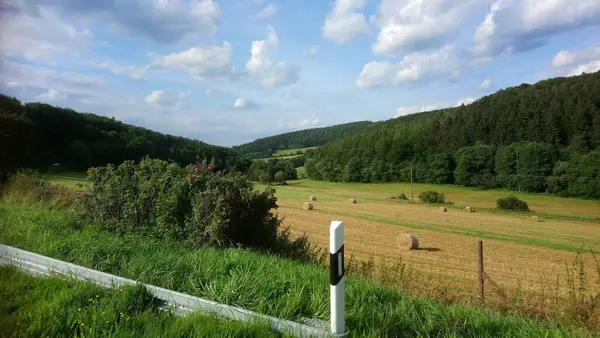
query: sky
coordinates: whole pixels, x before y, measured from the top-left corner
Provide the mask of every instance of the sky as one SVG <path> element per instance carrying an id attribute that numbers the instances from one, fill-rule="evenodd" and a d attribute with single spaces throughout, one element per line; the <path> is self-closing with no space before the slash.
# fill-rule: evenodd
<path id="1" fill-rule="evenodd" d="M 110 117 L 161 132 L 188 137 L 219 145 L 232 146 L 266 136 L 297 130 L 363 120 L 379 121 L 417 112 L 466 104 L 503 88 L 559 76 L 571 76 L 600 70 L 600 1 L 596 0 L 294 0 L 0 0 L 0 92 L 16 97 L 24 102 L 40 102 Z"/>

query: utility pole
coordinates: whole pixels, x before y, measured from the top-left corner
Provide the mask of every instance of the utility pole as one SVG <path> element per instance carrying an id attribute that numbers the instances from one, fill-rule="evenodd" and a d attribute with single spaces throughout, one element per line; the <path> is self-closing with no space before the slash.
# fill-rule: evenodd
<path id="1" fill-rule="evenodd" d="M 413 176 L 413 169 L 411 165 L 411 204 L 414 204 L 414 193 Z"/>

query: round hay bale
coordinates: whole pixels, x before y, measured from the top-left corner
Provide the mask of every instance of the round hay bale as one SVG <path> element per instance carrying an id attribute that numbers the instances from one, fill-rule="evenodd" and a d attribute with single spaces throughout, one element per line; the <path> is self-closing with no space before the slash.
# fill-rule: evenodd
<path id="1" fill-rule="evenodd" d="M 447 212 L 447 208 L 445 207 L 440 207 L 439 210 L 441 212 Z"/>
<path id="2" fill-rule="evenodd" d="M 303 208 L 305 210 L 313 210 L 313 204 L 309 202 L 305 202 L 307 203 L 304 203 Z"/>
<path id="3" fill-rule="evenodd" d="M 465 209 L 465 210 L 467 213 L 471 213 L 472 211 L 471 207 L 467 206 Z"/>
<path id="4" fill-rule="evenodd" d="M 415 235 L 409 234 L 402 234 L 398 237 L 397 244 L 400 250 L 413 250 L 418 248 L 419 246 L 419 242 Z"/>
<path id="5" fill-rule="evenodd" d="M 317 199 L 317 197 L 315 196 L 310 196 L 309 199 L 309 201 L 316 201 Z"/>
<path id="6" fill-rule="evenodd" d="M 355 198 L 350 198 L 350 203 L 355 204 L 357 203 L 357 199 Z"/>
<path id="7" fill-rule="evenodd" d="M 540 221 L 539 220 L 539 217 L 535 215 L 533 217 L 532 215 L 532 220 L 536 222 Z"/>

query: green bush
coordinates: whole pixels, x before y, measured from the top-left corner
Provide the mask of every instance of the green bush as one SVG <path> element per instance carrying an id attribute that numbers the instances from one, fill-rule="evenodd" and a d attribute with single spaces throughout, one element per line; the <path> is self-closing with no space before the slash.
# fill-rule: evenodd
<path id="1" fill-rule="evenodd" d="M 403 200 L 408 200 L 407 196 L 403 193 L 401 193 L 398 197 L 398 199 Z"/>
<path id="2" fill-rule="evenodd" d="M 280 227 L 281 223 L 271 211 L 277 208 L 275 190 L 268 188 L 262 192 L 255 190 L 253 184 L 242 175 L 232 173 L 226 174 L 215 172 L 205 165 L 181 167 L 177 164 L 159 160 L 144 159 L 137 164 L 132 161 L 127 161 L 118 166 L 111 165 L 101 168 L 91 168 L 88 172 L 91 188 L 89 194 L 82 196 L 80 209 L 84 215 L 90 218 L 107 230 L 119 233 L 137 232 L 159 238 L 181 240 L 195 244 L 208 244 L 219 247 L 234 247 L 238 246 L 262 249 L 285 254 L 291 250 L 297 253 L 305 250 L 301 259 L 310 257 L 310 246 L 304 237 L 293 241 Z"/>
<path id="3" fill-rule="evenodd" d="M 419 198 L 423 203 L 434 204 L 444 204 L 445 202 L 445 197 L 443 193 L 441 193 L 434 191 L 424 191 L 426 192 L 422 192 L 419 196 Z"/>
<path id="4" fill-rule="evenodd" d="M 501 198 L 497 199 L 497 208 L 502 210 L 525 211 L 529 211 L 529 208 L 527 203 L 513 196 L 509 196 L 511 197 Z"/>
<path id="5" fill-rule="evenodd" d="M 278 171 L 274 176 L 274 179 L 277 184 L 281 184 L 285 182 L 286 178 L 285 179 L 285 175 L 282 171 Z"/>

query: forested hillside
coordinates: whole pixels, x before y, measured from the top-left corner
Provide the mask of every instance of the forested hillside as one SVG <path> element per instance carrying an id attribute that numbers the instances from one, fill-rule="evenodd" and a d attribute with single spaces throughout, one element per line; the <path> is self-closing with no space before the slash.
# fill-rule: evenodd
<path id="1" fill-rule="evenodd" d="M 246 155 L 251 158 L 264 158 L 271 157 L 274 151 L 282 149 L 290 149 L 320 146 L 325 144 L 330 141 L 353 133 L 361 130 L 372 123 L 369 121 L 361 121 L 327 127 L 308 129 L 262 138 L 249 143 L 233 147 L 233 148 L 241 153 Z"/>
<path id="2" fill-rule="evenodd" d="M 147 129 L 126 124 L 114 119 L 87 113 L 79 113 L 72 110 L 39 103 L 22 104 L 16 99 L 0 94 L 0 122 L 2 166 L 0 170 L 5 173 L 15 168 L 26 166 L 41 169 L 46 169 L 56 163 L 70 170 L 83 170 L 89 167 L 103 165 L 110 163 L 118 164 L 126 160 L 136 160 L 145 155 L 166 160 L 171 160 L 184 164 L 195 163 L 198 158 L 210 161 L 214 158 L 216 170 L 227 168 L 246 171 L 251 163 L 247 160 L 240 159 L 239 155 L 231 149 L 207 144 L 200 141 L 158 133 Z"/>
<path id="3" fill-rule="evenodd" d="M 409 181 L 411 169 L 417 182 L 462 184 L 467 186 L 502 187 L 523 191 L 558 192 L 565 195 L 600 198 L 600 72 L 575 77 L 546 80 L 533 85 L 526 84 L 506 89 L 480 99 L 472 104 L 402 117 L 373 125 L 368 129 L 331 142 L 315 151 L 305 165 L 309 177 L 323 180 L 372 182 Z"/>

